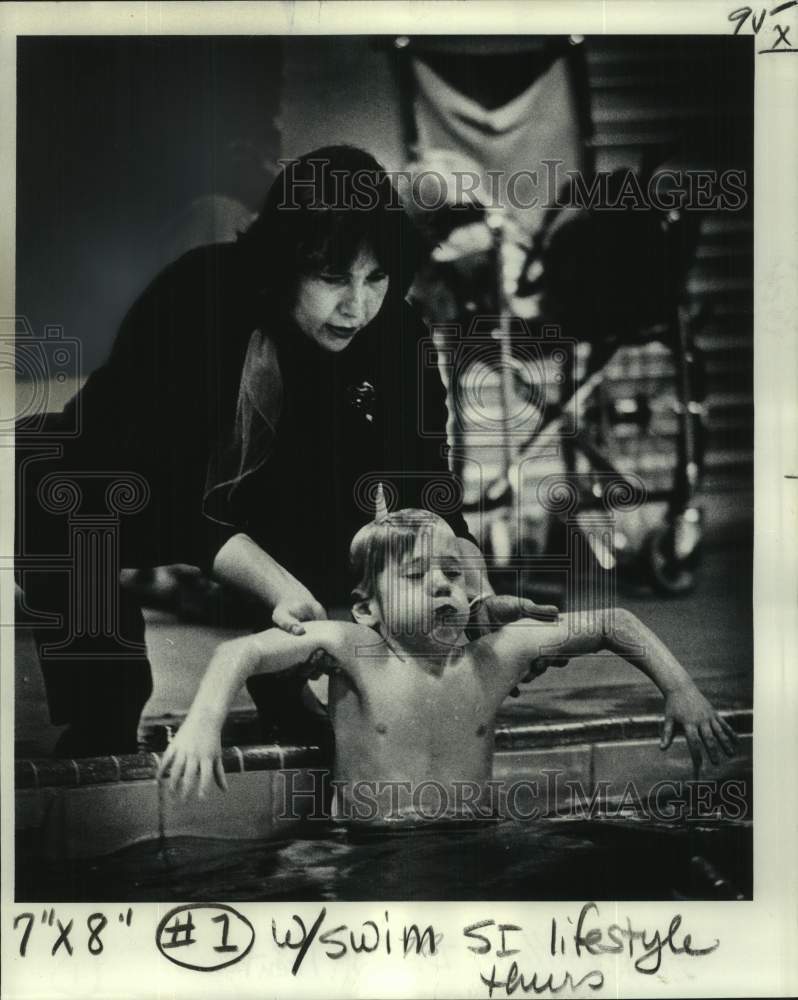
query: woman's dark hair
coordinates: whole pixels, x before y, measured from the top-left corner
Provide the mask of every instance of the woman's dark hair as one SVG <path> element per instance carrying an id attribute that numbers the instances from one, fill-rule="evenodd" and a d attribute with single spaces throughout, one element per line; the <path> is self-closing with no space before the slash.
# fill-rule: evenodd
<path id="1" fill-rule="evenodd" d="M 263 283 L 262 288 L 285 303 L 293 300 L 299 278 L 304 274 L 327 270 L 338 272 L 347 270 L 364 244 L 370 247 L 390 279 L 388 300 L 406 295 L 420 262 L 421 244 L 420 238 L 384 168 L 368 152 L 351 146 L 341 145 L 320 148 L 284 165 L 271 187 L 259 216 L 239 238 L 239 245 L 250 256 L 252 271 Z"/>

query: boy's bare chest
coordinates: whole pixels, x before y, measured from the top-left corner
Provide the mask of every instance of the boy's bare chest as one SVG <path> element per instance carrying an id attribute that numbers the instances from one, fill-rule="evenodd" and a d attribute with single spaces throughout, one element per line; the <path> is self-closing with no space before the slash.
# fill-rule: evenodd
<path id="1" fill-rule="evenodd" d="M 383 679 L 383 684 L 371 686 L 362 702 L 366 717 L 363 721 L 378 735 L 396 738 L 407 744 L 428 747 L 440 743 L 442 748 L 464 747 L 475 740 L 482 740 L 492 732 L 496 707 L 487 701 L 478 678 L 469 670 L 459 670 L 440 677 L 420 675 L 412 672 L 390 671 Z"/>

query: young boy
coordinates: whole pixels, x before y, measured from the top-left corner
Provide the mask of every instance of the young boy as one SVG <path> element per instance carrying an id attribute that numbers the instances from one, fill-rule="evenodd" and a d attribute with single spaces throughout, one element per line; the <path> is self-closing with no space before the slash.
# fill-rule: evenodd
<path id="1" fill-rule="evenodd" d="M 734 730 L 720 718 L 664 644 L 632 614 L 620 609 L 586 615 L 565 614 L 550 622 L 523 619 L 469 642 L 466 633 L 470 610 L 464 586 L 464 572 L 457 539 L 444 521 L 428 511 L 404 510 L 383 516 L 362 528 L 353 539 L 350 556 L 358 584 L 353 592 L 352 623 L 324 621 L 306 623 L 303 636 L 274 629 L 222 643 L 215 652 L 186 719 L 164 756 L 160 774 L 170 773 L 170 787 L 187 795 L 196 784 L 202 797 L 213 781 L 226 789 L 219 734 L 236 692 L 250 675 L 295 669 L 310 674 L 329 673 L 329 707 L 336 743 L 334 771 L 339 815 L 362 815 L 363 789 L 369 788 L 370 819 L 419 819 L 420 787 L 434 792 L 436 816 L 457 814 L 467 797 L 469 806 L 478 805 L 491 777 L 496 713 L 510 690 L 530 674 L 530 663 L 554 656 L 558 660 L 608 649 L 627 659 L 653 680 L 665 696 L 665 719 L 661 747 L 670 746 L 677 723 L 684 730 L 694 762 L 700 764 L 703 748 L 713 762 L 734 752 Z"/>

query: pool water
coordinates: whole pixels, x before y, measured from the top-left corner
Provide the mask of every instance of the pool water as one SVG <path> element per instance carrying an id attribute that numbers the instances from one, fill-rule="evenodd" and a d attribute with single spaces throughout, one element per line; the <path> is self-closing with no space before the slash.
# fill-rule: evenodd
<path id="1" fill-rule="evenodd" d="M 18 901 L 242 901 L 393 900 L 752 899 L 752 823 L 664 824 L 628 818 L 585 821 L 554 819 L 526 823 L 515 821 L 448 830 L 433 827 L 361 838 L 326 826 L 290 841 L 224 841 L 185 837 L 147 841 L 100 859 L 47 864 L 29 859 L 21 844 L 17 845 L 16 897 Z"/>

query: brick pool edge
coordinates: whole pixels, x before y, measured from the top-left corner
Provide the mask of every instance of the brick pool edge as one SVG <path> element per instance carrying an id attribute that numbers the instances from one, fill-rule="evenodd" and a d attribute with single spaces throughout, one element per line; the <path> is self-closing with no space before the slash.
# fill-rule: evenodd
<path id="1" fill-rule="evenodd" d="M 235 745 L 224 748 L 223 761 L 230 788 L 226 794 L 214 789 L 204 800 L 182 800 L 170 795 L 156 778 L 160 755 L 154 752 L 76 760 L 68 759 L 17 760 L 15 770 L 16 833 L 18 844 L 31 856 L 49 860 L 93 857 L 113 852 L 140 841 L 172 836 L 196 836 L 231 839 L 279 838 L 291 836 L 318 804 L 317 776 L 330 765 L 317 746 Z M 506 783 L 557 772 L 561 789 L 574 782 L 589 795 L 604 784 L 619 791 L 630 783 L 649 789 L 658 782 L 689 782 L 695 777 L 684 740 L 678 738 L 666 754 L 658 749 L 660 716 L 646 715 L 569 722 L 504 724 L 497 727 L 493 777 Z M 721 712 L 740 736 L 738 753 L 733 760 L 707 770 L 706 779 L 721 781 L 733 778 L 750 779 L 752 767 L 752 710 Z M 287 776 L 305 811 L 291 816 L 282 815 Z"/>

